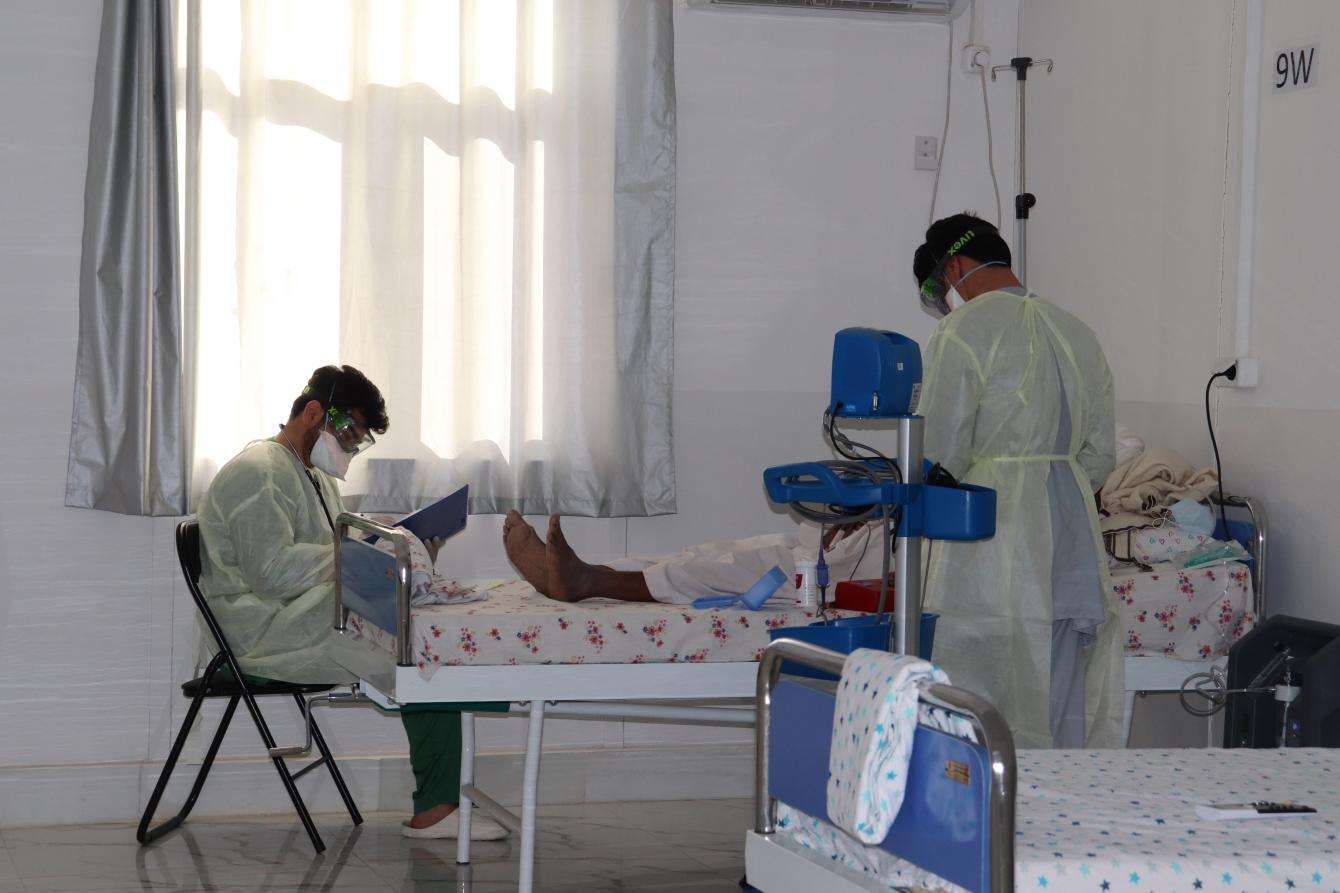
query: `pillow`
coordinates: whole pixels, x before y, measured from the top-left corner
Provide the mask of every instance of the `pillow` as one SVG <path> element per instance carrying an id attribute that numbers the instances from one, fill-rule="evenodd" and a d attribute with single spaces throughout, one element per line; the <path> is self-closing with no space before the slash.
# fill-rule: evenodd
<path id="1" fill-rule="evenodd" d="M 1190 532 L 1172 525 L 1139 530 L 1132 534 L 1131 548 L 1132 558 L 1149 565 L 1172 561 L 1196 549 L 1213 539 L 1209 536 Z"/>

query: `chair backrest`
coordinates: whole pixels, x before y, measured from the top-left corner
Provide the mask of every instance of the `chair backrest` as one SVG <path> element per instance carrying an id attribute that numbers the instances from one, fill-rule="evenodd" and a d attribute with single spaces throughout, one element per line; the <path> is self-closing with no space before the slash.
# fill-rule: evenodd
<path id="1" fill-rule="evenodd" d="M 202 571 L 201 548 L 202 544 L 198 521 L 194 518 L 188 518 L 179 523 L 176 530 L 176 543 L 178 556 L 185 580 L 193 599 L 220 651 L 226 653 L 229 664 L 235 664 L 235 658 L 224 636 L 222 629 L 212 611 L 209 607 L 199 585 L 199 579 Z"/>
<path id="2" fill-rule="evenodd" d="M 198 521 L 194 518 L 187 518 L 178 525 L 176 532 L 176 542 L 179 561 L 188 584 L 193 588 L 197 587 L 202 568 L 200 553 L 201 540 Z"/>

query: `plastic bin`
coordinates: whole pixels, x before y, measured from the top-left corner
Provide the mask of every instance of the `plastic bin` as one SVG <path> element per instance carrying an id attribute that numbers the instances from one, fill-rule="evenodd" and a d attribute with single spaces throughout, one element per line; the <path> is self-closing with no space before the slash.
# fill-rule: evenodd
<path id="1" fill-rule="evenodd" d="M 774 629 L 769 631 L 770 639 L 791 638 L 847 655 L 860 647 L 887 651 L 891 638 L 892 616 L 887 614 L 842 618 L 827 624 L 821 621 L 804 626 Z M 921 615 L 919 646 L 919 656 L 927 660 L 931 660 L 938 614 L 926 612 Z M 782 662 L 781 673 L 790 675 L 833 680 L 836 676 L 790 662 Z"/>

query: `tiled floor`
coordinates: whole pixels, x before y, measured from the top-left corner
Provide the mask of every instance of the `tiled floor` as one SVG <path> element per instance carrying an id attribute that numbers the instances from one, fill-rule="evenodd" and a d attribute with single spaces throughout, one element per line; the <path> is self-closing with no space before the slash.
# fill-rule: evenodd
<path id="1" fill-rule="evenodd" d="M 455 865 L 455 841 L 411 841 L 400 836 L 400 814 L 368 814 L 362 827 L 353 828 L 343 813 L 317 816 L 328 850 L 317 858 L 298 820 L 282 817 L 192 821 L 147 849 L 137 846 L 131 825 L 68 826 L 3 830 L 0 839 L 0 893 L 172 891 L 448 891 L 496 893 L 517 888 L 516 840 L 474 844 L 472 866 Z M 751 823 L 750 804 L 744 801 L 715 801 L 590 804 L 540 807 L 535 888 L 556 893 L 627 891 L 736 893 L 743 870 L 743 835 Z"/>

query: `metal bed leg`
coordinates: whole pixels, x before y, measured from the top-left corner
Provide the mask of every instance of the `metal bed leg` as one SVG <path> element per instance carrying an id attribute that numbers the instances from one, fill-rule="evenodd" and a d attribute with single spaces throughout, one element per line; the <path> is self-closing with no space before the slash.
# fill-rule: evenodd
<path id="1" fill-rule="evenodd" d="M 467 792 L 468 787 L 474 783 L 475 753 L 475 713 L 462 711 L 460 715 L 461 723 L 461 750 L 460 789 L 458 808 L 458 828 L 457 865 L 469 864 L 470 859 L 470 826 L 473 803 Z"/>
<path id="2" fill-rule="evenodd" d="M 518 893 L 532 893 L 533 885 L 536 824 L 536 812 L 545 704 L 543 700 L 534 700 L 530 705 L 523 780 L 521 828 L 521 842 Z"/>
<path id="3" fill-rule="evenodd" d="M 1129 690 L 1125 692 L 1124 711 L 1123 742 L 1123 748 L 1129 748 L 1133 723 L 1133 718 L 1135 702 L 1138 692 Z"/>

